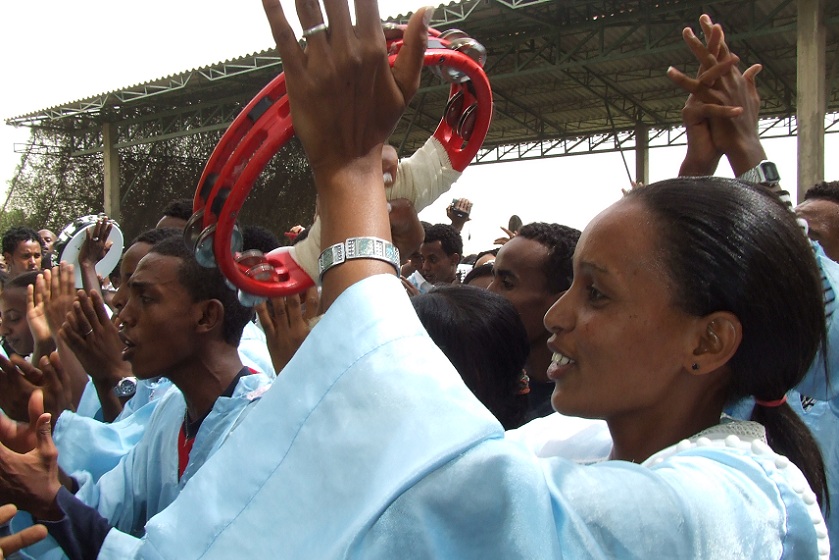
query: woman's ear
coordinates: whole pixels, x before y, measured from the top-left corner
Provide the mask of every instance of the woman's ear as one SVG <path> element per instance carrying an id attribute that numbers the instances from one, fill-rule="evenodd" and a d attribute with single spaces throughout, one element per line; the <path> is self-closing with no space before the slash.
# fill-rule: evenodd
<path id="1" fill-rule="evenodd" d="M 698 375 L 706 374 L 716 370 L 728 363 L 738 348 L 742 339 L 742 326 L 738 318 L 733 313 L 721 311 L 712 313 L 701 318 L 697 325 L 697 337 L 690 363 L 686 364 L 686 368 L 691 374 Z"/>

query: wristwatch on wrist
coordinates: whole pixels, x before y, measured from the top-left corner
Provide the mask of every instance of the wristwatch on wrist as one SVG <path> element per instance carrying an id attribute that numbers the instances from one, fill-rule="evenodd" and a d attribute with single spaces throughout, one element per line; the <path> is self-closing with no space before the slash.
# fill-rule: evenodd
<path id="1" fill-rule="evenodd" d="M 125 398 L 132 397 L 136 393 L 137 377 L 126 377 L 121 379 L 113 389 L 115 395 L 120 398 Z"/>
<path id="2" fill-rule="evenodd" d="M 738 180 L 769 186 L 777 186 L 781 180 L 776 166 L 772 161 L 765 160 L 760 162 L 757 166 L 747 171 L 741 175 L 737 176 Z"/>

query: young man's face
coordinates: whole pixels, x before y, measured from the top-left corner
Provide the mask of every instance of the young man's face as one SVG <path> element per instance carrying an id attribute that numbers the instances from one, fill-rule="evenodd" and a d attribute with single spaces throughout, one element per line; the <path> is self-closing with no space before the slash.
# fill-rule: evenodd
<path id="1" fill-rule="evenodd" d="M 447 255 L 441 246 L 441 240 L 421 244 L 420 251 L 422 255 L 422 263 L 421 274 L 430 284 L 448 284 L 454 282 L 456 275 L 457 265 L 460 259 L 460 254 Z"/>
<path id="2" fill-rule="evenodd" d="M 128 298 L 118 315 L 122 321 L 120 336 L 125 345 L 122 358 L 131 363 L 133 372 L 138 378 L 145 379 L 163 375 L 171 376 L 195 359 L 195 330 L 200 321 L 202 310 L 200 304 L 193 302 L 193 297 L 179 279 L 178 272 L 182 263 L 181 259 L 152 252 L 142 258 L 128 281 Z"/>
<path id="3" fill-rule="evenodd" d="M 37 270 L 41 270 L 42 254 L 42 248 L 40 242 L 33 240 L 26 240 L 18 243 L 13 253 L 3 253 L 10 276 L 14 277 L 26 271 Z"/>

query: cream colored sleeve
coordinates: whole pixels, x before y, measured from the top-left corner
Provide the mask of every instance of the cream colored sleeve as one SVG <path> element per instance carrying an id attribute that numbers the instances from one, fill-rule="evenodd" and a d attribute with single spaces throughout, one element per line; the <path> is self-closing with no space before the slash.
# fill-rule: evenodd
<path id="1" fill-rule="evenodd" d="M 418 212 L 426 208 L 451 188 L 452 184 L 461 176 L 461 172 L 454 170 L 446 151 L 437 139 L 432 136 L 423 146 L 409 158 L 404 159 L 399 162 L 397 174 L 394 184 L 390 189 L 386 189 L 387 199 L 405 198 L 411 200 Z"/>
<path id="2" fill-rule="evenodd" d="M 412 201 L 418 213 L 444 194 L 462 174 L 452 168 L 447 152 L 437 139 L 432 136 L 421 148 L 410 157 L 400 161 L 394 185 L 385 191 L 387 199 L 406 198 Z M 322 250 L 319 218 L 316 218 L 306 239 L 291 248 L 291 257 L 319 284 L 318 259 Z"/>

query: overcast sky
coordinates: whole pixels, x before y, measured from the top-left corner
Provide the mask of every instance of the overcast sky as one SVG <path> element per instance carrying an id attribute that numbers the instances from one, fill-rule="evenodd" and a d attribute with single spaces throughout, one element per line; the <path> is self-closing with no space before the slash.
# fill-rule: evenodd
<path id="1" fill-rule="evenodd" d="M 0 1 L 0 46 L 6 69 L 0 94 L 0 118 L 4 119 L 228 59 L 273 47 L 270 33 L 259 0 L 147 0 L 129 3 L 122 0 Z M 619 197 L 621 188 L 629 182 L 619 153 L 601 155 L 568 157 L 530 162 L 470 166 L 451 194 L 421 214 L 423 219 L 432 222 L 445 221 L 444 207 L 454 197 L 466 196 L 474 201 L 473 220 L 466 228 L 466 252 L 489 248 L 513 212 L 525 221 L 555 221 L 583 229 L 592 216 Z M 24 143 L 29 131 L 0 125 L 0 191 L 4 192 L 21 157 L 14 150 L 14 143 Z M 651 150 L 651 181 L 675 175 L 685 149 L 677 147 Z M 783 176 L 794 182 L 796 149 L 792 138 L 767 142 L 769 157 L 777 163 Z M 410 12 L 430 2 L 420 0 L 380 0 L 382 17 Z M 825 177 L 839 180 L 839 158 L 827 157 Z M 827 135 L 827 153 L 839 154 L 839 133 Z M 627 165 L 634 170 L 634 154 L 626 153 Z M 731 177 L 731 171 L 723 164 L 720 173 Z M 293 14 L 293 2 L 282 0 Z M 293 224 L 280 224 L 278 230 Z"/>

